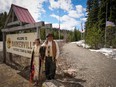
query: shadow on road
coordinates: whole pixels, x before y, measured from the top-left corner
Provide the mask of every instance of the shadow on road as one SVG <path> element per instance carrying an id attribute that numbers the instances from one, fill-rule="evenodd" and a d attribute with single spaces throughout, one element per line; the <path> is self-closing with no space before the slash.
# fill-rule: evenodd
<path id="1" fill-rule="evenodd" d="M 74 78 L 73 76 L 66 74 L 63 76 L 58 74 L 56 75 L 57 81 L 58 81 L 65 85 L 65 87 L 85 87 L 81 84 L 87 81 L 86 80 Z"/>
<path id="2" fill-rule="evenodd" d="M 18 73 L 20 75 L 24 78 L 28 80 L 29 80 L 30 75 L 29 77 L 30 73 L 30 66 L 28 66 L 26 67 Z"/>

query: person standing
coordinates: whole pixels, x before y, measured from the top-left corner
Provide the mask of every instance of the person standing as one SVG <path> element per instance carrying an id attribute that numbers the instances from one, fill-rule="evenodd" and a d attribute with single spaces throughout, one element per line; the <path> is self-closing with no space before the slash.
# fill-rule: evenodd
<path id="1" fill-rule="evenodd" d="M 53 35 L 52 34 L 48 34 L 47 37 L 47 39 L 44 43 L 45 49 L 46 47 L 45 54 L 45 71 L 46 79 L 49 80 L 50 80 L 55 78 L 56 70 L 56 58 L 57 60 L 59 50 L 57 49 L 59 49 L 58 46 L 57 42 L 53 40 Z"/>
<path id="2" fill-rule="evenodd" d="M 35 41 L 35 45 L 32 53 L 31 62 L 31 74 L 30 79 L 36 83 L 33 85 L 38 85 L 39 80 L 40 76 L 39 78 L 39 73 L 41 69 L 40 68 L 40 62 L 41 64 L 40 57 L 40 51 L 39 53 L 40 49 L 40 45 L 41 47 L 40 43 L 40 39 L 36 39 Z"/>

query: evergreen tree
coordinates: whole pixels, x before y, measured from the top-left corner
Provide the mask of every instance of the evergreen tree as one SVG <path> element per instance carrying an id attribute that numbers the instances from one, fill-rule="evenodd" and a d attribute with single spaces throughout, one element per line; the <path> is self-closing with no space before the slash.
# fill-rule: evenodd
<path id="1" fill-rule="evenodd" d="M 98 16 L 99 4 L 99 0 L 87 0 L 87 11 L 88 15 L 87 13 L 88 17 L 87 15 L 86 29 L 92 28 L 94 25 L 95 24 L 98 22 Z"/>
<path id="2" fill-rule="evenodd" d="M 98 17 L 99 25 L 98 25 L 101 30 L 104 31 L 105 29 L 106 20 L 107 21 L 109 21 L 110 14 L 111 6 L 111 0 L 100 0 L 99 8 Z M 112 14 L 112 11 L 111 12 Z M 106 16 L 107 16 L 107 17 L 106 18 Z"/>
<path id="3" fill-rule="evenodd" d="M 0 42 L 2 39 L 2 34 L 1 29 L 5 28 L 4 27 L 5 22 L 7 17 L 7 13 L 5 11 L 4 13 L 0 13 Z"/>
<path id="4" fill-rule="evenodd" d="M 87 14 L 87 18 L 86 27 L 85 25 L 86 29 L 88 29 L 92 26 L 89 24 L 93 21 L 91 21 L 91 16 L 89 15 L 91 15 L 92 3 L 93 0 L 87 0 L 87 9 L 86 7 Z"/>
<path id="5" fill-rule="evenodd" d="M 90 32 L 87 32 L 91 30 L 87 30 L 93 27 L 94 25 L 98 24 L 98 16 L 99 4 L 99 0 L 88 0 L 87 3 L 87 11 L 88 15 L 87 20 L 85 27 L 86 28 L 85 33 L 86 38 L 88 36 L 87 33 L 88 33 Z"/>
<path id="6" fill-rule="evenodd" d="M 101 17 L 104 15 L 100 16 L 102 15 L 98 16 L 100 15 L 98 14 L 103 11 L 101 10 L 100 11 L 99 13 L 99 10 L 100 9 L 102 9 L 100 7 L 101 1 L 97 0 L 88 0 L 87 5 L 88 16 L 86 24 L 86 29 L 85 33 L 86 37 L 86 41 L 90 46 L 91 44 L 92 48 L 97 48 L 101 46 L 101 38 L 102 34 L 101 31 L 98 26 L 99 22 L 98 24 L 99 18 L 100 17 Z M 88 2 L 91 2 L 91 5 L 88 4 Z"/>
<path id="7" fill-rule="evenodd" d="M 81 40 L 81 33 L 78 29 L 77 32 L 77 41 Z"/>
<path id="8" fill-rule="evenodd" d="M 110 0 L 110 14 L 109 21 L 111 21 L 115 23 L 116 25 L 116 0 Z"/>
<path id="9" fill-rule="evenodd" d="M 92 7 L 90 12 L 91 21 L 92 21 L 91 24 L 92 27 L 96 24 L 98 23 L 98 10 L 99 10 L 99 0 L 93 0 L 93 2 L 92 2 Z M 93 26 L 92 25 L 93 25 Z"/>
<path id="10" fill-rule="evenodd" d="M 87 37 L 86 40 L 87 38 L 86 42 L 93 48 L 97 49 L 101 47 L 101 43 L 100 45 L 101 41 L 101 30 L 97 28 L 97 25 L 93 25 L 95 26 L 87 31 L 89 32 Z"/>
<path id="11" fill-rule="evenodd" d="M 72 31 L 73 34 L 72 41 L 77 41 L 81 40 L 81 32 L 80 31 L 76 29 L 76 26 L 73 33 Z"/>
<path id="12" fill-rule="evenodd" d="M 43 29 L 40 29 L 40 37 L 43 41 L 44 40 L 46 39 L 46 35 L 45 32 L 46 32 L 45 28 L 41 28 Z"/>
<path id="13" fill-rule="evenodd" d="M 77 31 L 75 26 L 74 33 L 74 41 L 77 41 L 78 40 L 77 35 Z"/>
<path id="14" fill-rule="evenodd" d="M 105 2 L 104 4 L 105 0 L 100 0 L 100 5 L 98 6 L 100 6 L 98 14 L 98 19 L 99 25 L 98 25 L 100 29 L 104 30 L 105 26 L 105 23 L 106 19 L 105 21 L 106 15 L 106 11 L 104 10 L 106 10 L 105 6 Z"/>

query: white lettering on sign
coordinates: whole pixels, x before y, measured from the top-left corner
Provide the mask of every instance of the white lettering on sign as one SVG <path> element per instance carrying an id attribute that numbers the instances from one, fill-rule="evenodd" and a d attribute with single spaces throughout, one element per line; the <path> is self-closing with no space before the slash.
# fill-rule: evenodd
<path id="1" fill-rule="evenodd" d="M 36 39 L 37 35 L 36 33 L 25 33 L 21 34 L 7 34 L 6 39 L 6 48 L 7 52 L 19 55 L 23 56 L 28 57 L 30 58 L 32 53 L 32 51 L 34 44 L 34 40 Z"/>

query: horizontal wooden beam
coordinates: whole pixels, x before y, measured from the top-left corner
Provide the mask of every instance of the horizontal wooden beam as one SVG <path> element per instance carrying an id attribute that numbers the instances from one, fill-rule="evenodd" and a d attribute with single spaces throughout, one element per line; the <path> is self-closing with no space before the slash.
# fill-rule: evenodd
<path id="1" fill-rule="evenodd" d="M 52 28 L 52 24 L 45 24 L 45 28 Z"/>
<path id="2" fill-rule="evenodd" d="M 33 28 L 42 27 L 43 26 L 43 22 L 36 22 L 38 23 L 31 24 L 27 24 L 23 26 L 21 26 L 9 28 L 2 29 L 2 32 L 13 32 L 23 30 L 27 30 Z"/>
<path id="3" fill-rule="evenodd" d="M 20 21 L 13 21 L 15 22 L 11 22 L 7 24 L 7 26 L 18 25 L 20 25 Z"/>
<path id="4" fill-rule="evenodd" d="M 41 27 L 41 28 L 48 29 L 52 28 L 52 24 L 44 24 L 46 25 Z"/>

